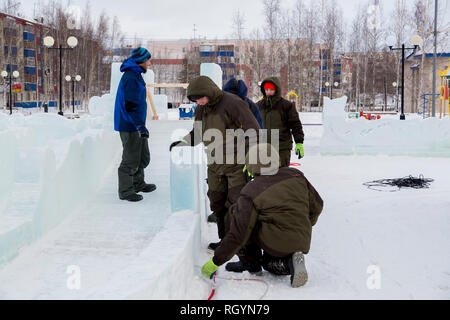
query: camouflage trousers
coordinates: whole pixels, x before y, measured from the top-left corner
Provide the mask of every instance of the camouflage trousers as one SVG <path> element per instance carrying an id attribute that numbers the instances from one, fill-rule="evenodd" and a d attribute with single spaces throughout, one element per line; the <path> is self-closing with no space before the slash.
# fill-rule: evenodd
<path id="1" fill-rule="evenodd" d="M 207 194 L 210 202 L 210 209 L 215 214 L 217 219 L 218 233 L 220 240 L 224 237 L 229 228 L 226 223 L 225 219 L 229 207 L 236 202 L 239 196 L 241 189 L 245 186 L 248 181 L 246 176 L 243 172 L 244 165 L 223 165 L 213 164 L 208 166 L 207 174 L 208 184 L 208 190 Z"/>

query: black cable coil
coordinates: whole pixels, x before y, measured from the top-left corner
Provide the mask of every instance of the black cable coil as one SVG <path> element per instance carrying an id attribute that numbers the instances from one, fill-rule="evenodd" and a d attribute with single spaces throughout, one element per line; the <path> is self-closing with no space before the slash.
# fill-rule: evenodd
<path id="1" fill-rule="evenodd" d="M 392 179 L 382 179 L 364 183 L 362 184 L 366 186 L 370 189 L 378 191 L 382 191 L 393 192 L 398 191 L 402 188 L 422 189 L 430 187 L 430 184 L 435 180 L 426 178 L 422 174 L 417 178 L 410 175 L 410 176 L 402 178 Z M 398 187 L 394 190 L 386 190 L 387 187 Z M 377 188 L 384 188 L 380 189 Z"/>

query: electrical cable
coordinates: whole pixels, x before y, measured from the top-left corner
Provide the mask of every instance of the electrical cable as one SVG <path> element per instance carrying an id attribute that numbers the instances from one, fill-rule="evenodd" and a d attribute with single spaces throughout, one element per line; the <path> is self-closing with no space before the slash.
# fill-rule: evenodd
<path id="1" fill-rule="evenodd" d="M 213 275 L 211 279 L 207 279 L 202 275 L 201 274 L 201 279 L 205 280 L 208 284 L 210 287 L 210 292 L 208 297 L 207 300 L 212 300 L 212 299 L 216 292 L 216 279 L 218 279 L 228 281 L 252 281 L 262 283 L 266 286 L 265 290 L 262 296 L 258 298 L 258 300 L 262 300 L 267 294 L 269 290 L 269 284 L 265 281 L 260 279 L 246 278 L 236 278 L 230 277 L 228 278 L 217 276 L 217 270 Z M 194 266 L 200 268 L 202 268 L 199 266 Z"/>
<path id="2" fill-rule="evenodd" d="M 395 192 L 401 190 L 402 188 L 419 189 L 426 189 L 430 187 L 430 184 L 435 180 L 426 178 L 422 174 L 417 178 L 410 175 L 410 176 L 402 178 L 392 179 L 382 179 L 364 183 L 363 184 L 372 190 L 384 192 Z M 394 190 L 386 190 L 387 187 L 398 187 Z"/>
<path id="3" fill-rule="evenodd" d="M 247 278 L 249 279 L 243 278 L 235 278 L 231 277 L 227 278 L 221 277 L 217 277 L 217 279 L 219 279 L 229 281 L 252 281 L 262 283 L 266 286 L 266 288 L 262 296 L 258 298 L 258 300 L 262 300 L 265 297 L 269 290 L 269 286 L 267 282 L 263 280 L 259 279 Z"/>

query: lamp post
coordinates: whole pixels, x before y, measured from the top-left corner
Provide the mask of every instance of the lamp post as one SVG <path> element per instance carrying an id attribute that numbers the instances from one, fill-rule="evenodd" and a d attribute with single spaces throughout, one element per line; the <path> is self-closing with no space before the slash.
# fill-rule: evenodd
<path id="1" fill-rule="evenodd" d="M 58 50 L 59 52 L 59 73 L 60 77 L 59 82 L 59 110 L 58 114 L 63 116 L 62 105 L 63 101 L 62 100 L 62 59 L 63 50 L 70 50 L 76 47 L 78 43 L 78 41 L 76 37 L 72 36 L 67 39 L 67 43 L 69 47 L 63 47 L 60 43 L 59 47 L 53 48 L 55 41 L 52 36 L 48 36 L 44 38 L 44 45 L 49 49 Z"/>
<path id="2" fill-rule="evenodd" d="M 328 91 L 328 86 L 329 88 L 330 84 L 328 81 L 326 83 L 325 81 L 326 91 Z M 332 96 L 331 94 L 331 98 L 332 100 Z"/>
<path id="3" fill-rule="evenodd" d="M 66 81 L 68 82 L 72 82 L 72 98 L 73 112 L 75 115 L 75 100 L 74 96 L 75 86 L 75 82 L 77 82 L 81 81 L 81 76 L 79 75 L 74 76 L 76 77 L 72 77 L 69 75 L 68 74 L 65 78 Z"/>
<path id="4" fill-rule="evenodd" d="M 338 82 L 334 82 L 334 86 L 337 90 L 337 88 L 339 84 Z M 333 97 L 332 93 L 333 87 L 331 89 L 331 96 Z"/>
<path id="5" fill-rule="evenodd" d="M 410 42 L 415 46 L 412 48 L 406 48 L 405 43 L 404 45 L 403 43 L 401 48 L 393 48 L 393 46 L 389 46 L 390 50 L 393 51 L 401 50 L 402 52 L 402 83 L 401 88 L 402 92 L 401 97 L 401 111 L 400 120 L 405 120 L 404 107 L 404 90 L 405 84 L 404 86 L 405 74 L 404 66 L 405 60 L 405 50 L 414 50 L 413 53 L 418 49 L 419 45 L 422 41 L 421 37 L 416 35 L 412 37 Z"/>
<path id="6" fill-rule="evenodd" d="M 6 80 L 7 77 L 9 81 L 9 100 L 10 116 L 12 113 L 12 80 L 13 76 L 16 80 L 20 75 L 18 71 L 9 72 L 9 73 L 6 71 L 2 71 L 1 74 L 2 77 Z"/>

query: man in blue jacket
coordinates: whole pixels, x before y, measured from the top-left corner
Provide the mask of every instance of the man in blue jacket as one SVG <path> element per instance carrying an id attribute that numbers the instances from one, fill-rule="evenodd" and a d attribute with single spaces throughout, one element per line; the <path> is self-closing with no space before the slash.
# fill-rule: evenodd
<path id="1" fill-rule="evenodd" d="M 150 164 L 150 154 L 148 144 L 149 132 L 145 126 L 146 122 L 147 109 L 146 96 L 146 84 L 141 73 L 146 73 L 150 63 L 151 54 L 147 49 L 140 47 L 133 50 L 130 57 L 122 64 L 120 70 L 124 73 L 119 84 L 115 103 L 114 122 L 114 129 L 120 133 L 123 148 L 122 161 L 118 170 L 119 184 L 119 199 L 126 200 L 135 202 L 143 199 L 142 195 L 136 194 L 139 192 L 153 192 L 157 187 L 153 184 L 146 184 L 144 180 L 144 169 Z"/>

